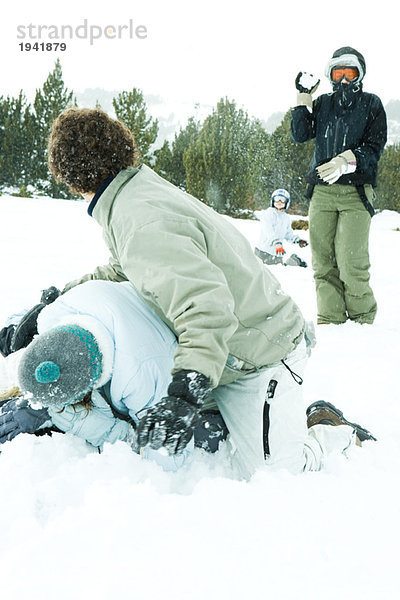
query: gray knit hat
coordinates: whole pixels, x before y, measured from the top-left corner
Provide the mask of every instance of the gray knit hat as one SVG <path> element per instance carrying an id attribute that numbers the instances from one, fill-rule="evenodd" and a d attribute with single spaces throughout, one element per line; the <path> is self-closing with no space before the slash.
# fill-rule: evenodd
<path id="1" fill-rule="evenodd" d="M 34 401 L 38 401 L 44 406 L 64 406 L 81 400 L 102 379 L 103 363 L 103 356 L 98 343 L 92 332 L 76 324 L 66 324 L 52 329 L 36 337 L 26 349 L 20 363 L 18 372 L 19 384 L 23 392 L 29 393 Z"/>

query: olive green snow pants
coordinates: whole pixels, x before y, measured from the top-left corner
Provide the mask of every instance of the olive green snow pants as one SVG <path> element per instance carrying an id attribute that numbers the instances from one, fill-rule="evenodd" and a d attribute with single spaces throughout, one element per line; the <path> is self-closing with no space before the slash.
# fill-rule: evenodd
<path id="1" fill-rule="evenodd" d="M 369 285 L 369 258 L 368 243 L 371 218 L 363 204 L 355 187 L 337 184 L 330 185 L 315 185 L 309 211 L 310 242 L 312 253 L 312 263 L 316 288 L 318 314 L 317 323 L 342 323 L 349 319 L 362 323 L 373 323 L 378 308 L 373 293 Z M 368 199 L 372 203 L 373 191 L 371 185 L 366 185 L 365 190 Z"/>

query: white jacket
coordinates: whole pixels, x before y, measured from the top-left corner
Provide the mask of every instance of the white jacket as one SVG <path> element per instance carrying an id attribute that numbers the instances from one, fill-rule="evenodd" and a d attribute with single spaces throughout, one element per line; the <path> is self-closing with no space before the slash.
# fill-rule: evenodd
<path id="1" fill-rule="evenodd" d="M 108 364 L 108 379 L 111 372 L 109 394 L 112 405 L 121 413 L 130 416 L 137 424 L 139 412 L 155 403 L 165 396 L 171 379 L 171 374 L 177 342 L 173 333 L 135 291 L 129 282 L 89 281 L 72 289 L 44 308 L 38 318 L 38 334 L 64 323 L 76 323 L 91 330 L 97 339 Z M 110 407 L 101 395 L 95 391 L 91 394 L 94 407 L 90 410 L 67 406 L 62 410 L 48 409 L 53 422 L 63 432 L 69 432 L 83 438 L 91 444 L 101 448 L 105 442 L 115 443 L 118 439 L 134 443 L 135 435 L 130 424 L 114 416 Z M 174 469 L 181 465 L 193 448 L 193 442 L 180 457 L 168 456 L 146 447 L 142 453 L 144 457 L 154 459 L 167 470 Z"/>
<path id="2" fill-rule="evenodd" d="M 290 216 L 284 211 L 278 211 L 276 208 L 270 207 L 268 209 L 261 211 L 260 224 L 260 234 L 257 248 L 262 251 L 270 254 L 275 255 L 275 249 L 277 241 L 281 243 L 286 240 L 292 243 L 298 242 L 300 238 L 292 229 Z"/>

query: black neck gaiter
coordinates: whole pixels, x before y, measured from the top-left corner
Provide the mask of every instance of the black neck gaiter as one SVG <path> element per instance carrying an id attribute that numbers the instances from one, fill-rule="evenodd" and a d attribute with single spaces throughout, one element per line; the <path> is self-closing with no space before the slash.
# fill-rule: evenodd
<path id="1" fill-rule="evenodd" d="M 337 95 L 338 103 L 342 108 L 347 109 L 351 107 L 355 102 L 358 94 L 362 88 L 361 83 L 351 83 L 347 84 L 345 83 L 339 82 L 333 84 L 333 90 Z"/>

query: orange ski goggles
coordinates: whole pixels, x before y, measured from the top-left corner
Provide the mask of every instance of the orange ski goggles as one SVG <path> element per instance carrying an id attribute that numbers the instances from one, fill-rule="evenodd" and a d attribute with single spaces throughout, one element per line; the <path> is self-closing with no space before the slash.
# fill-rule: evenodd
<path id="1" fill-rule="evenodd" d="M 344 77 L 349 81 L 354 81 L 359 75 L 358 69 L 354 67 L 336 67 L 338 68 L 333 68 L 331 73 L 331 77 L 334 82 L 340 82 Z"/>

